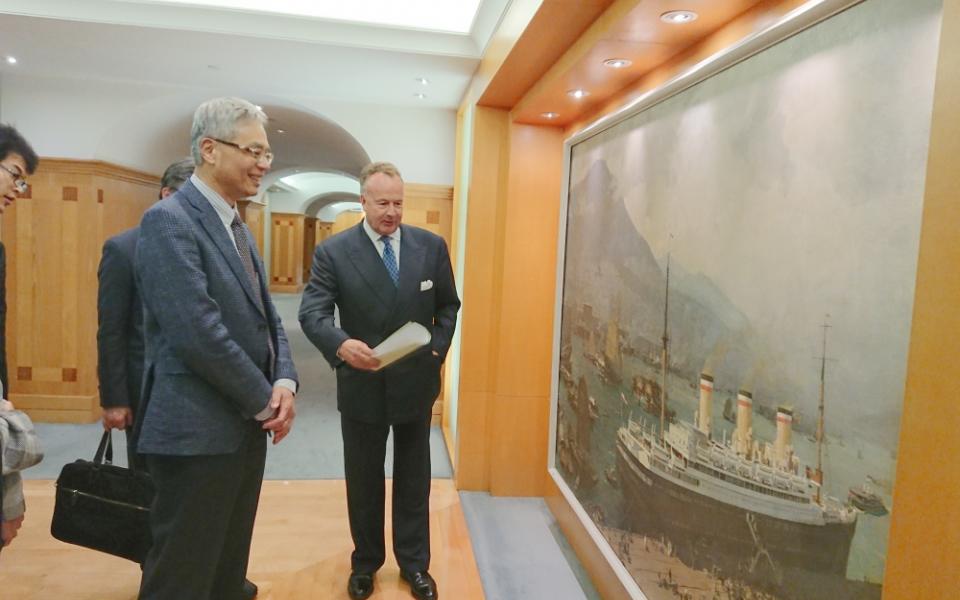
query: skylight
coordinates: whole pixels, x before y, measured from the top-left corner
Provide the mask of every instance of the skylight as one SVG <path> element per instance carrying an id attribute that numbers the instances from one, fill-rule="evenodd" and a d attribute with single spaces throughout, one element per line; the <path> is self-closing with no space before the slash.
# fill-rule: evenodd
<path id="1" fill-rule="evenodd" d="M 153 3 L 186 5 L 209 8 L 216 8 L 355 22 L 366 24 L 469 34 L 481 0 L 264 0 L 152 0 Z"/>

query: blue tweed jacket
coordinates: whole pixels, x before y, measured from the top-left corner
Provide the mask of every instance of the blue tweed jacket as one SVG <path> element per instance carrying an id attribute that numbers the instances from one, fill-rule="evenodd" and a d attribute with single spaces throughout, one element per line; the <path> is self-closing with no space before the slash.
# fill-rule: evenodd
<path id="1" fill-rule="evenodd" d="M 267 288 L 263 263 L 255 247 L 251 248 L 265 309 L 261 310 L 235 247 L 210 202 L 188 181 L 177 193 L 157 203 L 143 215 L 134 264 L 144 304 L 145 369 L 138 452 L 171 455 L 227 454 L 237 449 L 250 419 L 265 408 L 277 378 L 298 380 L 286 337 Z M 275 357 L 271 365 L 267 341 L 268 334 L 273 342 Z"/>

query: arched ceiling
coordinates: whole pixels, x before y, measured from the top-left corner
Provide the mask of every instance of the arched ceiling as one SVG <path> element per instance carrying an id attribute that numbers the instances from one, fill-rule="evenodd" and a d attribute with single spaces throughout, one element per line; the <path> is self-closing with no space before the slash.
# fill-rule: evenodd
<path id="1" fill-rule="evenodd" d="M 339 203 L 348 203 L 352 205 L 359 202 L 359 195 L 342 192 L 333 192 L 319 195 L 311 199 L 305 208 L 304 213 L 308 216 L 313 217 L 317 217 L 323 208 Z"/>
<path id="2" fill-rule="evenodd" d="M 199 90 L 160 95 L 137 105 L 135 109 L 119 115 L 111 126 L 107 128 L 97 147 L 95 158 L 109 162 L 128 165 L 150 172 L 160 173 L 173 161 L 189 155 L 189 133 L 193 112 L 200 103 L 208 98 L 208 92 Z M 370 159 L 364 148 L 348 131 L 327 117 L 288 101 L 259 95 L 248 96 L 251 101 L 259 102 L 269 118 L 267 134 L 276 157 L 272 171 L 288 173 L 310 171 L 322 171 L 340 173 L 356 178 Z M 137 157 L 137 164 L 131 164 L 131 157 Z"/>

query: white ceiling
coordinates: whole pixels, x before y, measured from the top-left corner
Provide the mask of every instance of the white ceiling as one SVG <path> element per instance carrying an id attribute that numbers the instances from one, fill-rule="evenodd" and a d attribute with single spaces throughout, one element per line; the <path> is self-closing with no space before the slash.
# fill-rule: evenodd
<path id="1" fill-rule="evenodd" d="M 143 0 L 1 0 L 0 5 L 0 54 L 16 56 L 18 65 L 2 64 L 2 71 L 20 71 L 42 76 L 156 83 L 186 87 L 248 89 L 254 85 L 278 97 L 301 97 L 385 105 L 456 109 L 492 33 L 511 0 L 482 0 L 470 34 L 433 32 L 416 29 L 151 2 Z M 422 76 L 431 82 L 425 86 L 415 81 Z"/>
<path id="2" fill-rule="evenodd" d="M 481 0 L 421 0 L 402 2 L 394 0 L 352 0 L 345 2 L 338 0 L 147 0 L 155 4 L 182 4 L 315 18 L 439 31 L 469 33 Z M 145 0 L 121 0 L 143 4 Z"/>

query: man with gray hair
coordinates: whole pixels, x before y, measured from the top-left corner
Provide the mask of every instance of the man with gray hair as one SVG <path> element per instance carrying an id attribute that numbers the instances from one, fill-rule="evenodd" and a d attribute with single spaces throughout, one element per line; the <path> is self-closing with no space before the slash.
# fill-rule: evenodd
<path id="1" fill-rule="evenodd" d="M 269 296 L 262 259 L 236 209 L 237 201 L 255 195 L 274 158 L 265 131 L 266 115 L 250 102 L 235 98 L 217 98 L 204 103 L 196 110 L 190 135 L 196 170 L 179 191 L 149 209 L 142 220 L 134 264 L 143 299 L 146 358 L 138 446 L 158 490 L 150 514 L 154 544 L 145 561 L 139 599 L 144 600 L 236 600 L 245 597 L 243 589 L 265 461 L 267 433 L 276 444 L 288 434 L 294 419 L 294 397 L 297 377 L 281 321 Z"/>

